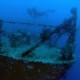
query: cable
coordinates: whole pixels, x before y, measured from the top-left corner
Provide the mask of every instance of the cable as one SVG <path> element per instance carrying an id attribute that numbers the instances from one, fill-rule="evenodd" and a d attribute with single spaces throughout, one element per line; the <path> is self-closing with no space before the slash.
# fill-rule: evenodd
<path id="1" fill-rule="evenodd" d="M 24 25 L 37 26 L 42 26 L 47 27 L 45 26 L 50 27 L 55 27 L 51 25 L 39 24 L 38 24 L 27 22 L 19 22 L 7 21 L 3 21 L 4 23 L 15 24 Z"/>

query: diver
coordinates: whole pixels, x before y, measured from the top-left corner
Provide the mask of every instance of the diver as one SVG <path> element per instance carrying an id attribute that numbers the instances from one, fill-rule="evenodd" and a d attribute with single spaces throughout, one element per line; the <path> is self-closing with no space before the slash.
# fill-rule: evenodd
<path id="1" fill-rule="evenodd" d="M 55 10 L 47 10 L 43 12 L 39 12 L 36 8 L 29 8 L 31 9 L 27 9 L 28 14 L 32 17 L 35 18 L 41 17 L 44 16 L 49 12 L 55 12 Z"/>

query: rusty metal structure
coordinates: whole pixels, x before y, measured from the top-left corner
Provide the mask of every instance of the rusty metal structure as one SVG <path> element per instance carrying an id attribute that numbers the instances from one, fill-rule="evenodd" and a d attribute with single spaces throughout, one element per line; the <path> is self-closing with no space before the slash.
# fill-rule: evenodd
<path id="1" fill-rule="evenodd" d="M 67 70 L 71 67 L 74 62 L 74 56 L 73 56 L 75 52 L 75 43 L 76 29 L 77 13 L 77 9 L 75 8 L 73 8 L 71 9 L 72 17 L 71 17 L 67 20 L 66 20 L 61 24 L 55 27 L 55 29 L 46 36 L 41 38 L 41 40 L 29 49 L 22 53 L 21 57 L 23 58 L 27 56 L 31 53 L 31 55 L 33 50 L 34 50 L 47 41 L 51 36 L 56 34 L 57 36 L 57 38 L 55 44 L 56 44 L 61 36 L 66 33 L 69 33 L 69 36 L 67 41 L 65 45 L 61 50 L 61 58 L 60 56 L 59 61 L 61 61 L 61 63 L 56 61 L 56 63 L 51 63 L 53 64 L 49 63 L 35 62 L 34 61 L 30 62 L 25 62 L 25 61 L 21 59 L 22 60 L 19 60 L 6 56 L 1 55 L 1 52 L 0 55 L 0 79 L 3 80 L 59 80 L 59 78 L 65 74 Z M 1 35 L 2 28 L 1 28 L 3 23 L 7 23 L 18 24 L 16 23 L 18 22 L 12 22 L 4 21 L 0 20 L 0 33 Z M 21 24 L 33 25 L 45 26 L 46 25 L 39 24 L 23 23 Z M 22 23 L 18 23 L 19 24 L 20 24 Z"/>

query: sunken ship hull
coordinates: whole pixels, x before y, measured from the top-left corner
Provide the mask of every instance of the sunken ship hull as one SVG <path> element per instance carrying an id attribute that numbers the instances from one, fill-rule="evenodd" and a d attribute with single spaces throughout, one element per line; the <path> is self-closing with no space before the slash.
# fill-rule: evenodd
<path id="1" fill-rule="evenodd" d="M 74 62 L 74 60 L 70 61 L 66 63 L 57 63 L 53 64 L 47 63 L 49 64 L 44 64 L 40 62 L 32 62 L 26 63 L 23 61 L 14 59 L 9 57 L 1 56 L 0 57 L 0 79 L 3 80 L 59 80 L 60 78 L 61 77 L 65 74 L 67 70 L 71 67 Z"/>

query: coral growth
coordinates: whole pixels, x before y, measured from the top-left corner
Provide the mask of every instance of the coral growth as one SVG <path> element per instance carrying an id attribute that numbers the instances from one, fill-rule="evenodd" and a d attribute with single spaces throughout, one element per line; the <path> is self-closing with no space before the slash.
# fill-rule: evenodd
<path id="1" fill-rule="evenodd" d="M 29 45 L 31 42 L 30 43 L 31 38 L 30 40 L 30 35 L 26 32 L 24 32 L 19 30 L 15 33 L 12 33 L 9 37 L 9 42 L 10 40 L 11 47 L 15 48 L 21 46 L 25 45 Z"/>

